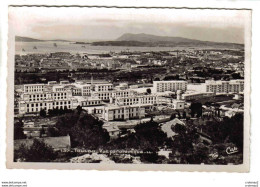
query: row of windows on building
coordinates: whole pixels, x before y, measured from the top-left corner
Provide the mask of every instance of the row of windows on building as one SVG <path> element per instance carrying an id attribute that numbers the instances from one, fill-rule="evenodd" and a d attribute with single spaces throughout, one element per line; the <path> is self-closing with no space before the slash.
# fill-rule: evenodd
<path id="1" fill-rule="evenodd" d="M 129 115 L 126 115 L 125 117 L 124 113 L 120 114 L 122 113 L 117 113 L 119 114 L 115 113 L 113 115 L 113 119 L 125 119 L 126 116 L 130 116 L 128 117 L 130 118 L 139 116 L 138 113 L 134 112 L 130 112 Z"/>
<path id="2" fill-rule="evenodd" d="M 82 102 L 82 106 L 95 105 L 101 104 L 101 101 L 97 100 L 99 101 L 84 101 Z"/>
<path id="3" fill-rule="evenodd" d="M 39 108 L 27 108 L 27 112 L 29 113 L 30 112 L 38 112 L 44 109 L 45 110 L 47 110 L 47 107 L 43 107 Z M 67 105 L 69 106 L 64 106 L 65 107 L 62 106 L 54 107 L 52 108 L 64 109 L 66 107 L 67 109 L 71 109 L 71 105 Z M 48 108 L 51 109 L 51 107 Z"/>
<path id="4" fill-rule="evenodd" d="M 47 106 L 47 103 L 30 103 L 32 104 L 27 104 L 27 107 L 36 107 Z M 56 105 L 62 105 L 71 104 L 71 101 L 61 101 L 59 102 L 54 102 L 51 104 Z"/>
<path id="5" fill-rule="evenodd" d="M 155 100 L 150 99 L 152 100 L 148 99 L 150 100 L 136 100 L 124 101 L 123 103 L 119 101 L 119 102 L 116 103 L 118 104 L 128 105 L 139 104 L 156 104 L 156 100 L 154 99 Z"/>
<path id="6" fill-rule="evenodd" d="M 47 94 L 33 94 L 29 95 L 30 98 L 34 98 L 37 97 L 42 98 L 40 97 L 45 98 L 47 97 Z M 65 93 L 52 93 L 52 96 L 67 96 L 67 95 L 66 91 Z"/>
<path id="7" fill-rule="evenodd" d="M 43 91 L 43 86 L 25 86 L 24 89 L 25 92 L 38 92 Z"/>
<path id="8" fill-rule="evenodd" d="M 69 109 L 73 108 L 71 106 L 71 102 L 69 101 L 65 101 L 63 102 L 53 102 L 52 104 L 50 103 L 35 103 L 27 104 L 27 112 L 38 112 L 42 110 L 43 108 L 44 110 L 56 108 L 61 109 L 65 109 L 65 107 Z"/>
<path id="9" fill-rule="evenodd" d="M 240 85 L 231 85 L 227 86 L 217 85 L 207 85 L 206 90 L 208 92 L 242 92 L 244 89 L 244 87 Z"/>

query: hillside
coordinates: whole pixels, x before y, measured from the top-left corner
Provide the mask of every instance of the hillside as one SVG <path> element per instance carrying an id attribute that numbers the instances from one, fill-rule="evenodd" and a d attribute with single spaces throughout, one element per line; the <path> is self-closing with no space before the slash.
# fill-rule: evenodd
<path id="1" fill-rule="evenodd" d="M 195 40 L 179 37 L 160 36 L 153 35 L 141 33 L 142 34 L 132 34 L 126 33 L 128 34 L 124 34 L 120 37 L 115 40 L 120 41 L 131 41 L 148 42 L 173 42 L 177 43 L 190 42 L 200 42 L 199 40 Z"/>
<path id="2" fill-rule="evenodd" d="M 126 33 L 128 34 L 124 34 L 118 38 L 114 41 L 107 41 L 93 42 L 92 45 L 97 46 L 130 46 L 151 47 L 177 47 L 175 46 L 184 47 L 206 47 L 204 46 L 211 47 L 231 47 L 242 48 L 245 46 L 242 44 L 229 43 L 206 41 L 202 41 L 193 39 L 189 39 L 181 37 L 158 36 L 154 35 L 146 34 L 143 33 L 139 34 L 132 34 Z"/>
<path id="3" fill-rule="evenodd" d="M 71 41 L 65 40 L 56 39 L 52 40 L 41 40 L 28 37 L 15 36 L 15 41 L 18 42 L 45 42 L 49 41 L 56 42 L 69 42 Z"/>
<path id="4" fill-rule="evenodd" d="M 15 41 L 18 42 L 42 42 L 45 40 L 41 40 L 27 37 L 15 36 Z"/>

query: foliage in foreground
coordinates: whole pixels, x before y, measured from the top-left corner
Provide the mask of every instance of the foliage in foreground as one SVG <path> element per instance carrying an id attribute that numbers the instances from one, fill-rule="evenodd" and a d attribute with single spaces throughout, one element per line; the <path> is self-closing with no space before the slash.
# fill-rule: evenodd
<path id="1" fill-rule="evenodd" d="M 19 149 L 14 151 L 14 160 L 16 161 L 18 160 L 26 162 L 48 162 L 55 159 L 57 157 L 57 153 L 54 151 L 52 147 L 44 143 L 44 141 L 36 139 L 35 140 L 34 138 L 33 143 L 29 148 L 27 147 L 23 144 L 19 147 Z"/>
<path id="2" fill-rule="evenodd" d="M 66 114 L 60 117 L 57 122 L 56 127 L 57 128 L 60 135 L 65 136 L 69 134 L 71 138 L 71 146 L 74 147 L 83 147 L 87 149 L 97 149 L 105 144 L 109 141 L 109 137 L 108 132 L 104 129 L 102 128 L 103 124 L 103 122 L 95 118 L 91 115 L 86 113 L 85 111 L 80 108 L 82 107 L 78 107 L 73 113 Z"/>

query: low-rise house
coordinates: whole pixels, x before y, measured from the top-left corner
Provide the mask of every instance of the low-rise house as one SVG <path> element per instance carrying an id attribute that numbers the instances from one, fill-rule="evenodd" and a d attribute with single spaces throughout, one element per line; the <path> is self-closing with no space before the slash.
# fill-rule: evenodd
<path id="1" fill-rule="evenodd" d="M 145 116 L 145 107 L 141 105 L 132 105 L 130 106 L 107 106 L 104 108 L 103 117 L 106 121 L 122 120 L 137 119 L 144 118 Z"/>
<path id="2" fill-rule="evenodd" d="M 110 138 L 111 139 L 115 139 L 119 137 L 120 133 L 120 129 L 115 125 L 111 125 L 103 128 L 106 129 L 109 134 Z"/>
<path id="3" fill-rule="evenodd" d="M 163 123 L 161 127 L 162 131 L 166 133 L 167 135 L 167 137 L 173 137 L 177 134 L 173 131 L 173 127 L 177 124 L 183 125 L 186 126 L 186 124 L 184 122 L 177 118 L 173 119 L 173 120 Z"/>

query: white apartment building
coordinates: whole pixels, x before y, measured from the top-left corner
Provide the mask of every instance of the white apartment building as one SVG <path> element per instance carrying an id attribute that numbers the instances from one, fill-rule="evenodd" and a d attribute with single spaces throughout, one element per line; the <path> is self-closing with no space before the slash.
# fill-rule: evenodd
<path id="1" fill-rule="evenodd" d="M 157 96 L 155 95 L 142 95 L 140 96 L 135 96 L 123 97 L 119 97 L 115 99 L 115 104 L 117 105 L 124 106 L 128 105 L 145 104 L 157 104 L 158 100 L 157 102 Z"/>
<path id="2" fill-rule="evenodd" d="M 205 86 L 206 92 L 221 93 L 242 93 L 244 90 L 244 80 L 239 80 L 221 81 L 222 80 L 216 81 L 212 80 L 208 80 L 205 82 Z"/>
<path id="3" fill-rule="evenodd" d="M 186 91 L 187 89 L 187 81 L 179 80 L 172 80 L 168 81 L 153 81 L 153 88 L 155 92 L 162 92 L 169 91 L 176 92 L 178 90 Z"/>
<path id="4" fill-rule="evenodd" d="M 85 96 L 91 96 L 92 86 L 89 84 L 87 84 L 83 86 L 82 89 L 82 95 Z"/>
<path id="5" fill-rule="evenodd" d="M 64 86 L 58 85 L 54 85 L 52 88 L 53 92 L 64 92 L 65 90 Z"/>
<path id="6" fill-rule="evenodd" d="M 100 99 L 104 101 L 109 100 L 112 98 L 123 97 L 128 97 L 134 95 L 135 92 L 132 90 L 111 90 L 113 91 L 109 91 L 95 92 L 97 91 L 93 92 L 92 91 L 92 96 L 98 97 Z"/>
<path id="7" fill-rule="evenodd" d="M 61 109 L 67 108 L 68 109 L 76 108 L 77 104 L 77 101 L 72 99 L 73 100 L 61 100 L 57 101 L 51 100 L 37 101 L 33 101 L 29 102 L 21 101 L 19 103 L 19 114 L 32 113 L 38 113 L 43 109 L 45 109 L 47 111 L 50 109 L 58 108 Z"/>
<path id="8" fill-rule="evenodd" d="M 119 97 L 127 97 L 135 95 L 136 92 L 132 90 L 114 90 L 113 93 L 112 97 L 116 98 Z"/>
<path id="9" fill-rule="evenodd" d="M 97 114 L 101 116 L 103 116 L 104 106 L 100 105 L 98 106 L 94 105 L 92 106 L 83 106 L 82 108 L 88 112 L 88 114 Z"/>
<path id="10" fill-rule="evenodd" d="M 25 93 L 21 94 L 21 100 L 27 102 L 34 102 L 48 100 L 66 100 L 71 98 L 72 96 L 72 92 L 69 90 L 67 90 L 63 92 L 49 92 L 33 93 Z"/>
<path id="11" fill-rule="evenodd" d="M 74 84 L 70 84 L 63 87 L 73 90 L 72 91 L 73 96 L 91 96 L 92 88 L 93 86 L 89 84 L 76 83 L 72 83 Z"/>
<path id="12" fill-rule="evenodd" d="M 77 100 L 73 99 L 72 96 L 72 91 L 68 89 L 64 89 L 64 87 L 58 86 L 53 86 L 52 89 L 49 89 L 49 85 L 43 85 L 45 84 L 40 85 L 36 84 L 37 85 L 24 85 L 25 91 L 21 95 L 21 97 L 19 103 L 19 114 L 32 113 L 38 113 L 41 109 L 45 109 L 47 112 L 49 109 L 60 108 L 58 109 L 62 108 L 64 109 L 65 107 L 69 109 L 75 108 L 77 105 Z"/>
<path id="13" fill-rule="evenodd" d="M 49 80 L 48 85 L 54 85 L 58 84 L 57 81 L 50 81 Z"/>
<path id="14" fill-rule="evenodd" d="M 116 89 L 123 90 L 128 89 L 128 84 L 126 83 L 120 83 L 119 85 L 114 88 Z"/>
<path id="15" fill-rule="evenodd" d="M 75 96 L 82 96 L 82 89 L 77 87 L 74 87 L 70 90 L 72 90 L 72 95 Z"/>
<path id="16" fill-rule="evenodd" d="M 32 93 L 43 92 L 45 87 L 45 84 L 25 84 L 24 87 L 24 92 L 27 93 Z"/>
<path id="17" fill-rule="evenodd" d="M 62 85 L 69 84 L 71 83 L 68 81 L 60 81 L 61 86 Z"/>
<path id="18" fill-rule="evenodd" d="M 181 98 L 184 100 L 190 100 L 203 98 L 213 96 L 216 94 L 212 92 L 202 93 L 204 92 L 193 92 L 191 93 L 186 93 L 181 95 Z"/>
<path id="19" fill-rule="evenodd" d="M 108 91 L 113 89 L 113 84 L 111 83 L 105 83 L 103 84 L 95 84 L 94 87 L 94 91 L 99 92 Z"/>
<path id="20" fill-rule="evenodd" d="M 138 119 L 145 117 L 145 107 L 141 105 L 133 105 L 131 106 L 109 106 L 104 108 L 103 114 L 103 118 L 107 121 L 121 120 Z"/>
<path id="21" fill-rule="evenodd" d="M 83 107 L 90 106 L 94 106 L 101 105 L 102 103 L 101 99 L 100 99 L 97 97 L 83 97 L 85 98 L 78 99 L 78 104 Z"/>
<path id="22" fill-rule="evenodd" d="M 95 97 L 97 97 L 103 101 L 106 101 L 110 99 L 110 97 L 111 99 L 113 95 L 113 91 L 106 91 L 102 92 L 92 92 L 92 96 Z"/>

